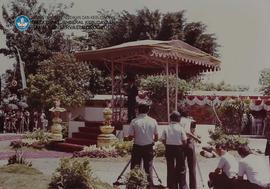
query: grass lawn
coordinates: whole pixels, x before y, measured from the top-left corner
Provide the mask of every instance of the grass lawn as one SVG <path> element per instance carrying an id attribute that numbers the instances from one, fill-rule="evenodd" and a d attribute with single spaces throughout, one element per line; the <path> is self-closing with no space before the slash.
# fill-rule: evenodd
<path id="1" fill-rule="evenodd" d="M 50 182 L 50 178 L 49 177 L 44 175 L 39 171 L 33 168 L 23 165 L 18 164 L 14 164 L 12 165 L 4 166 L 0 167 L 0 189 L 48 189 L 48 186 Z M 116 189 L 112 187 L 112 186 L 97 179 L 94 183 L 96 189 Z"/>
<path id="2" fill-rule="evenodd" d="M 46 177 L 42 173 L 35 169 L 27 166 L 16 164 L 0 167 L 0 188 L 7 189 L 28 189 L 32 188 L 39 189 L 47 189 L 50 181 L 50 178 Z"/>

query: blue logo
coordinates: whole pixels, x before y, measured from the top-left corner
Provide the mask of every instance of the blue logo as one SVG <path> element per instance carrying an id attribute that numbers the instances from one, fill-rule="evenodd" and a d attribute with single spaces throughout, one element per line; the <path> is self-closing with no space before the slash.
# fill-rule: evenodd
<path id="1" fill-rule="evenodd" d="M 21 31 L 25 31 L 30 25 L 30 20 L 27 16 L 21 15 L 17 17 L 16 17 L 15 21 L 15 25 L 17 29 Z"/>

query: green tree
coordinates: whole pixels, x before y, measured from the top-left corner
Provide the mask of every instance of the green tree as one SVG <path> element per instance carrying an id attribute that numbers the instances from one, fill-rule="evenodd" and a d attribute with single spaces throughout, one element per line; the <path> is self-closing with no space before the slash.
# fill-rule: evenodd
<path id="1" fill-rule="evenodd" d="M 166 121 L 167 119 L 167 111 L 166 107 L 167 101 L 167 79 L 165 75 L 158 75 L 156 76 L 149 76 L 140 80 L 140 86 L 142 90 L 150 91 L 149 92 L 149 96 L 153 103 L 152 107 L 150 111 L 150 115 L 154 117 L 159 121 Z M 169 76 L 169 83 L 174 86 L 175 86 L 176 82 L 178 82 L 178 98 L 181 99 L 186 93 L 190 88 L 190 85 L 184 80 L 180 79 L 176 80 L 177 79 L 173 76 Z M 175 94 L 175 88 L 171 87 L 169 92 L 171 93 L 169 94 Z M 171 110 L 173 110 L 174 106 L 171 106 Z"/>
<path id="2" fill-rule="evenodd" d="M 260 73 L 259 84 L 261 85 L 261 89 L 260 89 L 264 94 L 265 95 L 270 95 L 270 68 L 267 68 L 263 69 Z"/>
<path id="3" fill-rule="evenodd" d="M 215 84 L 216 83 L 209 83 L 196 80 L 189 82 L 191 86 L 192 90 L 212 91 L 246 91 L 250 88 L 248 86 L 240 85 L 235 85 L 227 84 L 223 81 L 220 82 Z"/>
<path id="4" fill-rule="evenodd" d="M 56 4 L 52 5 L 47 9 L 44 4 L 39 2 L 36 0 L 14 0 L 9 2 L 7 6 L 2 5 L 2 12 L 3 22 L 0 22 L 0 28 L 6 36 L 6 44 L 7 48 L 0 49 L 0 53 L 11 57 L 15 57 L 19 62 L 18 56 L 18 52 L 20 54 L 22 60 L 25 64 L 26 75 L 36 73 L 38 62 L 45 60 L 49 58 L 53 55 L 53 52 L 59 52 L 66 51 L 66 42 L 64 34 L 58 26 L 61 22 L 66 14 L 65 12 L 71 5 Z M 31 22 L 30 27 L 26 31 L 22 32 L 18 30 L 15 26 L 14 21 L 18 15 L 25 15 L 29 17 Z M 18 51 L 16 49 L 17 46 Z"/>
<path id="5" fill-rule="evenodd" d="M 44 61 L 40 63 L 36 75 L 30 74 L 28 81 L 29 85 L 26 91 L 28 98 L 28 103 L 33 107 L 44 108 L 48 108 L 53 106 L 53 102 L 55 98 L 58 98 L 64 106 L 69 107 L 78 107 L 84 104 L 86 100 L 92 97 L 96 93 L 100 92 L 99 89 L 105 89 L 104 82 L 101 71 L 91 67 L 86 63 L 81 62 L 77 62 L 72 55 L 59 54 L 54 56 L 50 59 Z"/>
<path id="6" fill-rule="evenodd" d="M 205 52 L 218 57 L 218 47 L 217 40 L 214 34 L 207 34 L 206 31 L 207 28 L 206 25 L 200 22 L 196 22 L 188 23 L 185 18 L 184 11 L 180 11 L 176 12 L 163 14 L 157 10 L 151 11 L 147 8 L 139 10 L 134 14 L 124 11 L 117 13 L 113 12 L 103 11 L 98 12 L 98 14 L 101 19 L 105 24 L 102 29 L 98 28 L 99 29 L 93 28 L 85 31 L 88 33 L 88 38 L 92 41 L 91 45 L 93 45 L 99 48 L 111 46 L 120 44 L 125 42 L 148 39 L 157 40 L 164 40 L 179 39 L 184 41 L 200 49 Z"/>
<path id="7" fill-rule="evenodd" d="M 242 130 L 243 120 L 243 118 L 244 114 L 245 114 L 249 115 L 250 111 L 249 106 L 249 100 L 246 100 L 237 99 L 233 100 L 227 101 L 225 103 L 218 108 L 218 114 L 222 123 L 222 126 L 226 134 L 240 134 Z"/>

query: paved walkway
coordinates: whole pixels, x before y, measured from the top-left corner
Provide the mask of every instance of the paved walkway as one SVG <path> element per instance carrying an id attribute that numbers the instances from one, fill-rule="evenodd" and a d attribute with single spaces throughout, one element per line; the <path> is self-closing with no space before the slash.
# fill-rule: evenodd
<path id="1" fill-rule="evenodd" d="M 12 134 L 0 134 L 0 141 L 14 140 L 18 140 L 22 138 L 23 135 L 21 134 L 16 134 L 10 133 Z"/>
<path id="2" fill-rule="evenodd" d="M 111 158 L 109 159 L 90 159 L 92 168 L 94 175 L 101 179 L 101 180 L 110 184 L 116 181 L 117 178 L 124 168 L 127 163 L 129 159 L 127 158 Z M 71 157 L 73 154 L 68 153 L 52 151 L 29 151 L 25 152 L 25 156 L 27 160 L 32 162 L 33 167 L 39 170 L 44 174 L 48 176 L 52 176 L 52 174 L 58 166 L 60 158 L 65 157 Z M 213 158 L 209 159 L 198 156 L 199 166 L 201 171 L 201 175 L 197 170 L 197 177 L 198 189 L 208 189 L 207 183 L 208 177 L 209 172 L 214 170 L 216 168 L 219 158 Z M 1 149 L 7 149 L 9 145 L 11 140 L 19 139 L 18 136 L 14 137 L 15 136 L 3 137 L 0 134 L 0 166 L 7 164 L 7 158 L 15 153 L 11 151 L 1 151 Z M 161 179 L 163 185 L 166 185 L 166 162 L 164 158 L 159 158 L 154 160 L 154 165 L 157 171 L 158 175 Z M 154 182 L 158 184 L 156 177 Z M 129 167 L 125 172 L 126 174 L 129 170 Z M 187 182 L 188 180 L 188 172 L 187 174 Z"/>
<path id="3" fill-rule="evenodd" d="M 26 158 L 57 158 L 67 157 L 71 157 L 73 155 L 70 153 L 61 152 L 53 151 L 26 151 L 28 152 L 24 152 L 23 156 Z M 0 160 L 8 159 L 8 158 L 14 154 L 14 152 L 0 152 Z"/>

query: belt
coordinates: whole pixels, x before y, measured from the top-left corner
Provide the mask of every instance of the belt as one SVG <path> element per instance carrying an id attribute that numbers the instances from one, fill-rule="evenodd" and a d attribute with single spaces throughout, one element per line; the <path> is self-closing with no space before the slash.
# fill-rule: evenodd
<path id="1" fill-rule="evenodd" d="M 154 146 L 154 143 L 150 143 L 152 144 L 145 145 L 141 145 L 133 144 L 134 147 L 150 147 Z"/>

